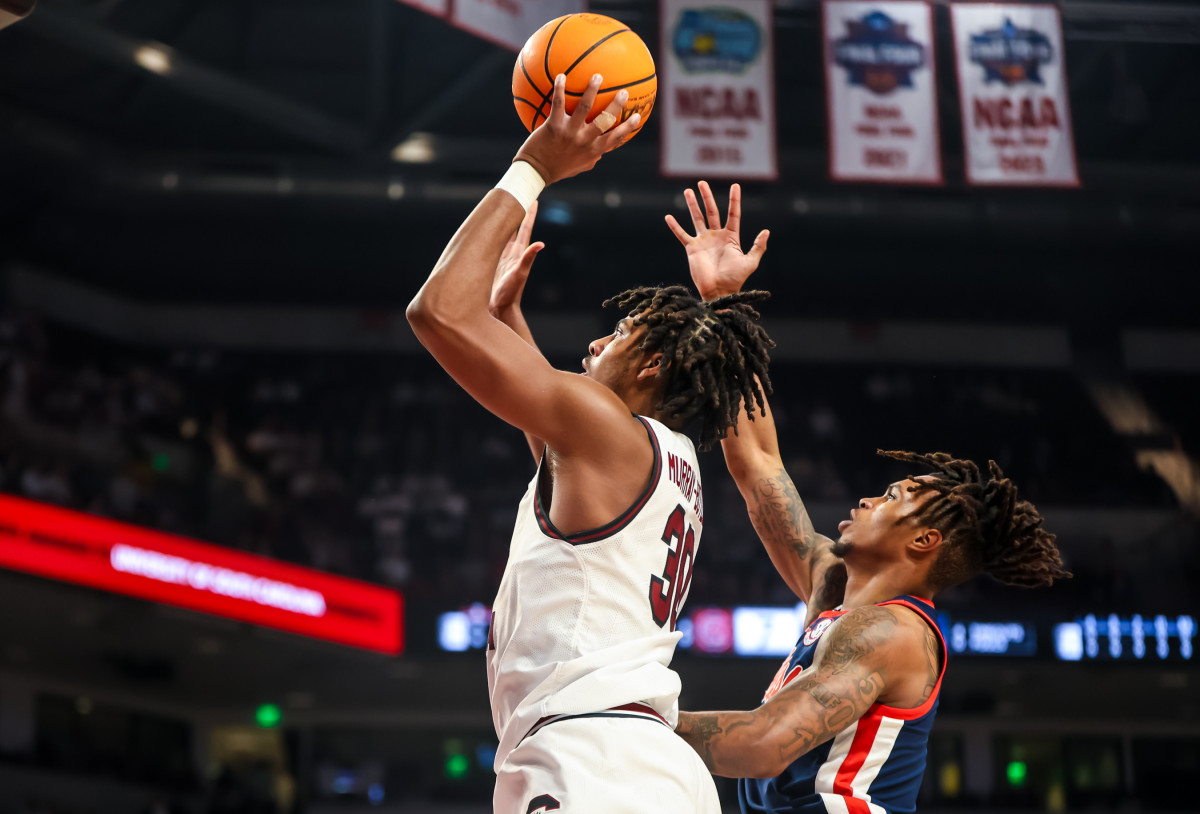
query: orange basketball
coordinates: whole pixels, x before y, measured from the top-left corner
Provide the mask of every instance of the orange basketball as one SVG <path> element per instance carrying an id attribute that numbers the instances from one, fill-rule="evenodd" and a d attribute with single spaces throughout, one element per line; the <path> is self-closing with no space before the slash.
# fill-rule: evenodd
<path id="1" fill-rule="evenodd" d="M 522 122 L 530 132 L 544 122 L 550 111 L 554 77 L 560 73 L 566 76 L 566 111 L 573 112 L 591 77 L 599 72 L 604 79 L 589 118 L 589 122 L 610 103 L 618 90 L 627 89 L 629 97 L 620 117 L 622 122 L 636 111 L 641 114 L 640 132 L 652 111 L 657 91 L 657 80 L 653 57 L 641 38 L 621 22 L 603 15 L 588 13 L 574 13 L 557 18 L 540 27 L 526 42 L 519 54 L 513 71 L 512 88 L 514 104 Z"/>

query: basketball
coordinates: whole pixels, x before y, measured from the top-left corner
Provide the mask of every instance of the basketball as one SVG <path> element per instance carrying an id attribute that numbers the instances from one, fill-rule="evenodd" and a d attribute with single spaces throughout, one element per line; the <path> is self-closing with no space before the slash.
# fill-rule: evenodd
<path id="1" fill-rule="evenodd" d="M 635 134 L 644 126 L 653 108 L 656 96 L 657 82 L 654 60 L 644 41 L 624 24 L 607 16 L 589 13 L 575 13 L 553 19 L 540 28 L 526 41 L 514 65 L 512 84 L 513 101 L 522 123 L 531 132 L 544 122 L 550 111 L 554 77 L 560 73 L 566 75 L 566 112 L 573 112 L 591 77 L 598 72 L 604 79 L 589 118 L 589 122 L 610 103 L 619 90 L 626 89 L 630 94 L 619 119 L 623 121 L 636 112 L 641 114 L 641 122 Z"/>

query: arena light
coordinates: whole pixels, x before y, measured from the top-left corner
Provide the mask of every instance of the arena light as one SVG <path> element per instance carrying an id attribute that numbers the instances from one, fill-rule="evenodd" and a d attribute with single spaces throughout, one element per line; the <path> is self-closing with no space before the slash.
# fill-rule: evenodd
<path id="1" fill-rule="evenodd" d="M 12 496 L 0 495 L 0 567 L 202 612 L 355 647 L 393 654 L 403 650 L 402 595 L 396 591 L 312 569 Z"/>
<path id="2" fill-rule="evenodd" d="M 391 155 L 393 161 L 400 163 L 432 163 L 438 156 L 437 146 L 434 136 L 428 133 L 419 132 L 412 134 L 393 148 Z"/>
<path id="3" fill-rule="evenodd" d="M 161 75 L 167 75 L 172 69 L 172 61 L 170 55 L 160 47 L 146 45 L 138 48 L 134 53 L 134 59 L 137 64 L 148 71 Z"/>

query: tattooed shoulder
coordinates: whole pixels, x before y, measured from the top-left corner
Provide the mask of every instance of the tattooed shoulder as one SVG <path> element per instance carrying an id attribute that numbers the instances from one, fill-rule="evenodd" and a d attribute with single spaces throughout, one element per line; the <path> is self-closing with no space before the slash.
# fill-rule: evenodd
<path id="1" fill-rule="evenodd" d="M 835 668 L 842 667 L 860 659 L 891 641 L 899 623 L 894 611 L 887 606 L 868 606 L 853 609 L 838 619 L 824 637 L 821 646 L 821 658 L 824 663 Z"/>

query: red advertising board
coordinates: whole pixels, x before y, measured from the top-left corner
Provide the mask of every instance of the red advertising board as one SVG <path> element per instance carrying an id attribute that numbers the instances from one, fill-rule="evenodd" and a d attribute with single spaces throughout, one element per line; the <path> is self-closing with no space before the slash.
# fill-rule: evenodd
<path id="1" fill-rule="evenodd" d="M 0 494 L 0 567 L 144 599 L 360 648 L 393 654 L 403 650 L 403 621 L 402 594 L 394 590 L 263 557 L 12 496 Z"/>

